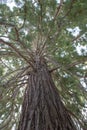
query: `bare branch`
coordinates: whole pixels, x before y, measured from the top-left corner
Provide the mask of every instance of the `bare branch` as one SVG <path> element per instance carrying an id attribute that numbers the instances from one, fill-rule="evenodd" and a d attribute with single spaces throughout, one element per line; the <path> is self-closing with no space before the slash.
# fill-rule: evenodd
<path id="1" fill-rule="evenodd" d="M 78 35 L 73 39 L 72 38 L 72 42 L 79 40 L 84 33 L 83 31 L 82 33 L 81 33 Z"/>
<path id="2" fill-rule="evenodd" d="M 53 20 L 55 21 L 61 10 L 63 4 L 63 0 L 60 0 L 60 3 L 57 8 L 54 15 L 54 19 Z"/>

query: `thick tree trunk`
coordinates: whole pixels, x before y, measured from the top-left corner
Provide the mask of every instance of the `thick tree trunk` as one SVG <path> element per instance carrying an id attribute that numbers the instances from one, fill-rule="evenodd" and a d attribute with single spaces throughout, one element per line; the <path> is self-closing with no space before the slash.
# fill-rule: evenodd
<path id="1" fill-rule="evenodd" d="M 28 85 L 25 91 L 24 99 L 22 107 L 22 112 L 20 118 L 19 127 L 18 125 L 18 130 L 76 130 L 76 128 L 73 121 L 68 113 L 65 108 L 62 102 L 58 93 L 57 88 L 56 88 L 51 76 L 50 71 L 49 73 L 47 66 L 44 64 L 42 64 L 38 67 L 37 67 L 36 71 L 32 71 L 28 76 Z"/>

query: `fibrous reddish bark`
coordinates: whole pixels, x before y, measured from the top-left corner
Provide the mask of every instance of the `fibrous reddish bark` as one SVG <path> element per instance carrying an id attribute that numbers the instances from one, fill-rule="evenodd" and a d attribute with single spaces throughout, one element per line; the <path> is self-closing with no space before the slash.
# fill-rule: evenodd
<path id="1" fill-rule="evenodd" d="M 62 102 L 58 93 L 58 91 L 53 81 L 50 73 L 45 63 L 43 62 L 41 62 L 37 63 L 39 64 L 35 63 L 36 70 L 35 71 L 31 71 L 28 76 L 28 86 L 27 86 L 25 91 L 23 104 L 22 107 L 22 112 L 20 118 L 19 127 L 18 125 L 18 130 L 76 130 L 75 124 L 74 123 L 71 117 L 68 112 L 67 112 L 65 107 Z"/>

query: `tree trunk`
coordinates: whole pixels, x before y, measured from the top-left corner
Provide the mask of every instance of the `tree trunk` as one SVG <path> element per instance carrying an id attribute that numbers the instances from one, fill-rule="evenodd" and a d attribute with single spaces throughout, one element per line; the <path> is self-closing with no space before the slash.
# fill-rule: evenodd
<path id="1" fill-rule="evenodd" d="M 66 110 L 66 109 L 62 102 L 58 93 L 58 91 L 53 81 L 50 73 L 45 63 L 43 62 L 44 63 L 39 63 L 38 66 L 35 62 L 36 69 L 35 71 L 31 71 L 28 76 L 28 86 L 27 86 L 25 91 L 23 104 L 22 107 L 22 112 L 20 118 L 18 129 L 19 130 L 76 130 L 75 124 L 74 123 L 72 119 Z"/>

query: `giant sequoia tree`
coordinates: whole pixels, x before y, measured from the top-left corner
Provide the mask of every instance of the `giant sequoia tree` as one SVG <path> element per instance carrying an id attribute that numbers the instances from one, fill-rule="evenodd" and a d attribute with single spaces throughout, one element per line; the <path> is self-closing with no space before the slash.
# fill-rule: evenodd
<path id="1" fill-rule="evenodd" d="M 87 130 L 87 99 L 86 95 L 87 89 L 87 50 L 86 52 L 87 44 L 86 46 L 87 38 L 86 39 L 87 31 L 86 33 L 87 25 L 87 0 L 24 0 L 14 0 L 14 2 L 9 0 L 5 1 L 3 0 L 0 4 L 0 116 L 1 114 L 0 121 L 0 130 L 63 130 Z M 15 3 L 14 5 L 11 3 Z"/>

